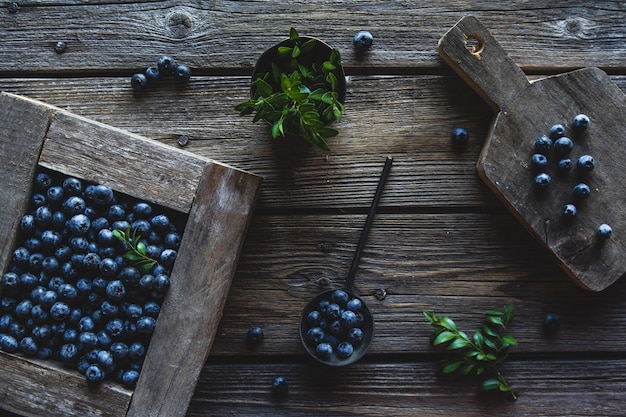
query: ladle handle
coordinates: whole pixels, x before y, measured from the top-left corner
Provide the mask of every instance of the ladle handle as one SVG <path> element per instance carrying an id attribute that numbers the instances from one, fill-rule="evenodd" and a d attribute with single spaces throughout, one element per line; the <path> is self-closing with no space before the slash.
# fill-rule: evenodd
<path id="1" fill-rule="evenodd" d="M 366 219 L 365 225 L 361 233 L 360 239 L 356 250 L 354 256 L 351 267 L 346 280 L 346 287 L 350 290 L 353 286 L 360 258 L 366 242 L 378 205 L 387 178 L 392 165 L 393 159 L 391 156 L 387 156 L 372 203 Z"/>

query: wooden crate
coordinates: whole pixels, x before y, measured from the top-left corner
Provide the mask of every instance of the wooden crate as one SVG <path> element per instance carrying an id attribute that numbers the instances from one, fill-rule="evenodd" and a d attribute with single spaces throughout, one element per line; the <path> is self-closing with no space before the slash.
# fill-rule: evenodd
<path id="1" fill-rule="evenodd" d="M 129 390 L 114 382 L 106 382 L 94 389 L 79 373 L 62 367 L 55 362 L 25 358 L 0 351 L 0 396 L 2 409 L 29 416 L 113 416 L 139 417 L 158 416 L 169 417 L 184 416 L 202 368 L 211 348 L 261 182 L 260 177 L 196 155 L 74 115 L 68 112 L 30 99 L 2 93 L 0 97 L 0 226 L 0 270 L 5 271 L 10 261 L 21 216 L 26 212 L 34 173 L 39 166 L 89 181 L 109 185 L 116 191 L 166 207 L 189 216 L 171 278 L 171 286 L 163 304 L 136 389 Z"/>

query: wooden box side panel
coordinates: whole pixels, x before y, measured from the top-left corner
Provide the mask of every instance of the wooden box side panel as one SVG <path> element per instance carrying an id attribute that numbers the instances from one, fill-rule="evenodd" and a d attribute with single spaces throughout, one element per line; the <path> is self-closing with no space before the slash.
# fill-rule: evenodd
<path id="1" fill-rule="evenodd" d="M 114 383 L 104 383 L 95 387 L 90 387 L 83 376 L 73 371 L 65 370 L 48 362 L 26 359 L 0 351 L 0 400 L 4 409 L 20 414 L 28 413 L 30 417 L 68 416 L 95 417 L 95 416 L 120 417 L 124 416 L 130 402 L 132 391 L 127 390 Z"/>
<path id="2" fill-rule="evenodd" d="M 19 221 L 26 209 L 31 191 L 32 180 L 37 164 L 37 160 L 53 111 L 50 107 L 35 104 L 28 100 L 17 99 L 13 96 L 3 93 L 0 97 L 0 152 L 2 158 L 2 167 L 0 171 L 0 228 L 0 270 L 4 271 L 10 259 L 13 248 L 14 237 L 19 227 Z"/>
<path id="3" fill-rule="evenodd" d="M 39 165 L 70 175 L 107 185 L 117 191 L 166 207 L 188 214 L 195 196 L 195 192 L 207 160 L 187 152 L 83 118 L 60 110 L 52 119 L 40 157 Z"/>
<path id="4" fill-rule="evenodd" d="M 178 256 L 171 277 L 171 286 L 165 299 L 127 417 L 183 417 L 186 411 L 204 363 L 208 357 L 235 271 L 237 262 L 254 208 L 261 181 L 258 177 L 215 164 L 208 164 L 187 222 Z"/>

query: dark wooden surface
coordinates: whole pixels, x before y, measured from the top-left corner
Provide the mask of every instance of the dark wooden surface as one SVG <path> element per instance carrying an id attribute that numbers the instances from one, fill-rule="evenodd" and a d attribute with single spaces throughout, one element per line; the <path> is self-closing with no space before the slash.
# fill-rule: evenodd
<path id="1" fill-rule="evenodd" d="M 16 14 L 0 8 L 0 90 L 31 97 L 174 147 L 183 133 L 191 139 L 185 150 L 245 169 L 265 177 L 213 347 L 188 408 L 188 416 L 232 416 L 407 415 L 623 416 L 626 387 L 626 283 L 623 279 L 598 295 L 580 289 L 553 261 L 479 179 L 475 167 L 494 112 L 437 55 L 437 40 L 466 13 L 477 16 L 531 79 L 588 66 L 599 66 L 626 92 L 626 4 L 620 0 L 591 2 L 575 0 L 557 6 L 547 1 L 477 2 L 341 1 L 275 2 L 248 1 L 60 2 L 22 1 Z M 293 25 L 304 35 L 317 36 L 341 50 L 349 81 L 345 117 L 328 153 L 268 139 L 268 127 L 237 115 L 232 107 L 247 97 L 252 66 L 264 49 L 285 38 Z M 356 285 L 375 315 L 377 335 L 365 359 L 346 369 L 325 369 L 308 358 L 299 343 L 298 316 L 306 301 L 321 290 L 321 277 L 342 286 L 386 155 L 394 156 L 394 164 L 358 271 Z M 476 328 L 484 311 L 511 303 L 517 308 L 511 331 L 520 343 L 502 369 L 520 398 L 514 403 L 477 395 L 475 381 L 436 375 L 440 354 L 429 345 L 430 327 L 420 314 L 425 309 L 448 315 L 467 331 Z M 166 53 L 193 67 L 192 81 L 183 87 L 167 82 L 138 96 L 130 88 L 130 76 Z M 375 38 L 374 48 L 362 59 L 352 51 L 351 38 L 359 30 L 370 30 Z M 557 338 L 546 338 L 540 330 L 544 314 L 560 313 L 563 327 Z M 471 144 L 462 153 L 450 147 L 449 134 L 456 125 L 468 128 Z M 244 334 L 253 325 L 263 326 L 266 337 L 260 349 L 247 349 Z M 286 376 L 291 394 L 279 402 L 269 392 L 274 376 Z M 380 302 L 372 294 L 382 287 L 389 295 Z M 63 54 L 53 50 L 57 41 L 67 42 Z"/>

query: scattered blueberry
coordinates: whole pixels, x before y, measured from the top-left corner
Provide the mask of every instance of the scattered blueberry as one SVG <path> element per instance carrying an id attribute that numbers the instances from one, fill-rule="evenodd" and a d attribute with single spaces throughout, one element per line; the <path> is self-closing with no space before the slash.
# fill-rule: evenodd
<path id="1" fill-rule="evenodd" d="M 459 127 L 455 128 L 454 128 L 451 134 L 451 138 L 453 145 L 458 146 L 464 146 L 468 144 L 469 140 L 469 134 L 467 130 L 467 129 Z"/>
<path id="2" fill-rule="evenodd" d="M 542 170 L 546 168 L 548 164 L 548 159 L 545 155 L 540 153 L 537 153 L 532 155 L 531 159 L 531 163 L 534 169 L 538 170 Z"/>
<path id="3" fill-rule="evenodd" d="M 581 156 L 580 156 L 577 162 L 577 168 L 579 172 L 583 173 L 587 173 L 591 172 L 594 168 L 595 166 L 595 162 L 594 158 L 590 155 L 583 155 Z"/>
<path id="4" fill-rule="evenodd" d="M 172 75 L 174 72 L 176 68 L 176 63 L 174 59 L 172 57 L 168 56 L 161 56 L 157 61 L 157 65 L 159 70 L 161 74 L 166 75 Z"/>
<path id="5" fill-rule="evenodd" d="M 373 38 L 372 34 L 368 31 L 360 31 L 355 34 L 353 41 L 353 45 L 357 52 L 358 53 L 362 53 L 368 50 L 372 47 L 373 43 Z"/>
<path id="6" fill-rule="evenodd" d="M 535 140 L 534 146 L 534 150 L 536 153 L 540 153 L 545 155 L 549 155 L 552 150 L 553 146 L 553 142 L 551 138 L 545 135 L 542 135 Z"/>
<path id="7" fill-rule="evenodd" d="M 600 238 L 607 239 L 612 235 L 612 229 L 610 225 L 606 224 L 602 224 L 598 227 L 597 232 L 597 234 Z"/>
<path id="8" fill-rule="evenodd" d="M 177 79 L 181 81 L 185 82 L 189 80 L 191 76 L 191 69 L 186 65 L 182 64 L 178 64 L 175 69 L 174 74 Z"/>
<path id="9" fill-rule="evenodd" d="M 583 114 L 579 114 L 574 117 L 573 121 L 573 125 L 576 130 L 582 130 L 587 129 L 590 125 L 591 121 L 590 119 L 587 115 Z"/>
<path id="10" fill-rule="evenodd" d="M 562 156 L 567 155 L 572 152 L 573 147 L 573 143 L 571 139 L 567 137 L 559 137 L 554 143 L 553 148 L 556 154 Z"/>
<path id="11" fill-rule="evenodd" d="M 557 167 L 558 171 L 562 173 L 570 172 L 573 167 L 572 159 L 568 158 L 564 158 L 560 160 L 559 161 Z"/>
<path id="12" fill-rule="evenodd" d="M 150 83 L 157 81 L 160 77 L 160 72 L 158 66 L 154 65 L 149 67 L 145 70 L 145 76 Z"/>
<path id="13" fill-rule="evenodd" d="M 571 219 L 575 217 L 576 217 L 577 211 L 576 206 L 572 204 L 566 204 L 563 208 L 562 213 L 563 217 L 567 219 Z"/>
<path id="14" fill-rule="evenodd" d="M 254 326 L 249 329 L 246 335 L 246 340 L 249 347 L 252 348 L 258 347 L 262 342 L 264 338 L 264 333 L 262 328 L 258 326 Z"/>
<path id="15" fill-rule="evenodd" d="M 131 78 L 131 85 L 132 89 L 136 91 L 140 91 L 145 90 L 148 84 L 148 80 L 146 76 L 145 75 L 140 73 L 135 73 Z"/>
<path id="16" fill-rule="evenodd" d="M 565 136 L 566 131 L 565 127 L 561 124 L 556 124 L 551 127 L 550 132 L 550 137 L 554 140 L 558 139 L 564 136 Z"/>
<path id="17" fill-rule="evenodd" d="M 545 334 L 549 336 L 553 336 L 557 334 L 560 330 L 561 326 L 561 320 L 559 315 L 555 313 L 549 313 L 545 315 L 543 322 L 543 329 Z"/>
<path id="18" fill-rule="evenodd" d="M 583 183 L 579 183 L 574 187 L 573 192 L 574 196 L 579 199 L 583 199 L 588 198 L 591 192 L 590 188 L 587 184 Z"/>
<path id="19" fill-rule="evenodd" d="M 283 398 L 288 394 L 289 388 L 287 380 L 284 377 L 280 376 L 278 377 L 277 377 L 273 380 L 271 388 L 274 395 L 279 398 Z"/>
<path id="20" fill-rule="evenodd" d="M 536 186 L 540 189 L 546 189 L 551 183 L 551 178 L 549 174 L 545 173 L 541 173 L 537 175 L 536 174 L 534 182 Z"/>

